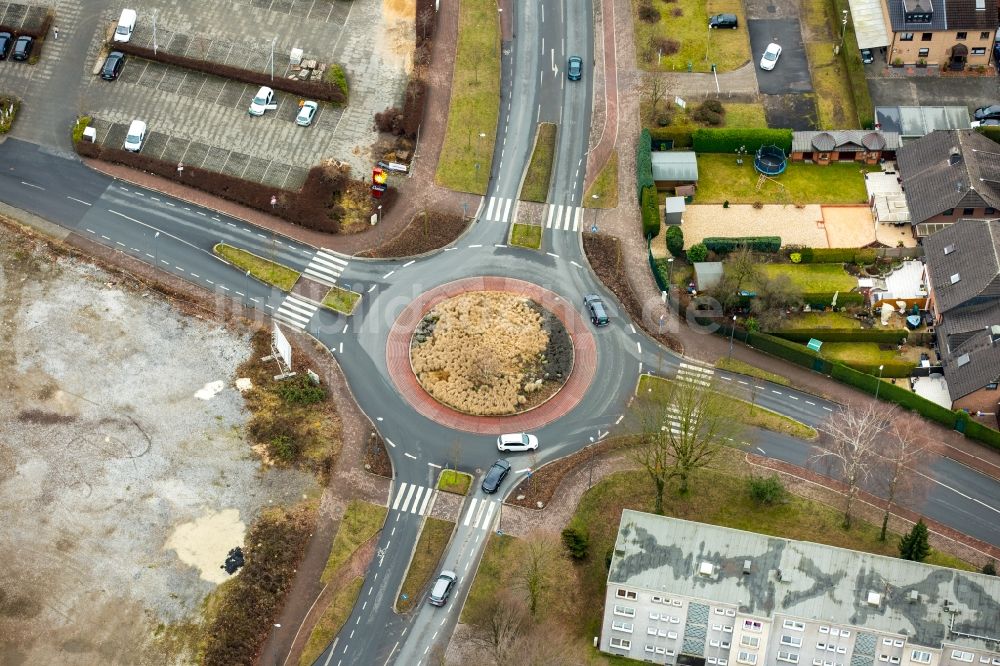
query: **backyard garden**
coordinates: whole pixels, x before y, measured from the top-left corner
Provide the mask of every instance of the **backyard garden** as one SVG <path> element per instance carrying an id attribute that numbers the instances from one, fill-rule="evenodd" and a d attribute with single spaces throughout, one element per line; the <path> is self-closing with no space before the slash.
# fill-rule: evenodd
<path id="1" fill-rule="evenodd" d="M 641 67 L 654 71 L 683 71 L 710 72 L 713 63 L 719 72 L 732 71 L 747 63 L 751 56 L 742 3 L 736 0 L 632 0 L 636 58 Z M 737 30 L 709 30 L 708 25 L 709 16 L 720 13 L 732 13 L 739 16 L 740 26 Z"/>
<path id="2" fill-rule="evenodd" d="M 864 173 L 877 170 L 878 166 L 868 166 L 851 163 L 837 163 L 824 166 L 799 162 L 789 162 L 785 172 L 775 178 L 765 180 L 758 189 L 759 174 L 753 167 L 752 155 L 740 166 L 733 154 L 698 153 L 698 187 L 694 202 L 698 204 L 758 204 L 864 204 L 867 200 Z"/>

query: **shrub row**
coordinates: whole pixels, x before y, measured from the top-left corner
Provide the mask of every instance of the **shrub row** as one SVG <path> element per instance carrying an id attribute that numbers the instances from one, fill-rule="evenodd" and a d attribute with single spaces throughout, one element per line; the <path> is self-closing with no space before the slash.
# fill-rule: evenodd
<path id="1" fill-rule="evenodd" d="M 879 363 L 849 362 L 844 363 L 847 367 L 866 374 L 878 377 L 880 373 L 883 378 L 909 378 L 911 374 L 917 363 L 897 360 L 892 360 Z M 881 372 L 879 369 L 880 365 L 882 368 Z"/>
<path id="2" fill-rule="evenodd" d="M 885 344 L 897 344 L 907 339 L 908 332 L 904 330 L 826 328 L 828 329 L 785 329 L 772 332 L 772 334 L 787 340 L 799 342 L 807 342 L 811 337 L 826 342 L 873 342 Z"/>
<path id="3" fill-rule="evenodd" d="M 760 146 L 775 145 L 783 149 L 787 153 L 791 152 L 792 138 L 792 129 L 732 128 L 698 128 L 692 134 L 693 148 L 700 153 L 735 153 L 743 146 L 752 155 Z"/>
<path id="4" fill-rule="evenodd" d="M 992 126 L 980 126 L 978 129 L 979 132 L 988 138 L 999 144 L 1000 144 L 1000 127 Z"/>
<path id="5" fill-rule="evenodd" d="M 661 223 L 656 186 L 648 186 L 643 188 L 641 198 L 641 215 L 643 234 L 644 238 L 651 238 L 657 236 L 660 230 Z"/>
<path id="6" fill-rule="evenodd" d="M 781 238 L 770 236 L 756 237 L 706 237 L 702 241 L 709 250 L 718 254 L 725 254 L 736 250 L 741 246 L 745 245 L 757 252 L 773 253 L 778 251 L 781 246 Z"/>
<path id="7" fill-rule="evenodd" d="M 788 248 L 789 253 L 798 253 L 801 257 L 801 263 L 851 263 L 865 265 L 874 263 L 877 258 L 877 251 L 873 249 L 845 248 L 811 248 L 807 247 L 795 248 Z"/>
<path id="8" fill-rule="evenodd" d="M 831 306 L 835 292 L 806 292 L 802 294 L 803 302 L 814 309 L 824 309 Z M 864 295 L 859 292 L 848 292 L 842 291 L 837 294 L 837 298 L 836 307 L 842 307 L 864 305 Z"/>
<path id="9" fill-rule="evenodd" d="M 647 187 L 655 187 L 655 183 L 652 172 L 651 155 L 651 136 L 648 129 L 643 129 L 638 140 L 636 148 L 636 167 L 637 195 L 641 204 L 643 194 L 643 190 Z"/>
<path id="10" fill-rule="evenodd" d="M 75 144 L 76 152 L 82 156 L 120 164 L 160 176 L 252 208 L 274 214 L 293 223 L 316 230 L 334 233 L 340 231 L 338 222 L 341 212 L 335 204 L 336 197 L 349 185 L 348 168 L 327 168 L 319 166 L 310 169 L 303 187 L 297 192 L 277 188 L 219 173 L 187 166 L 179 178 L 176 163 L 80 140 Z M 270 205 L 272 195 L 280 202 L 275 208 Z"/>
<path id="11" fill-rule="evenodd" d="M 671 128 L 654 128 L 649 130 L 651 138 L 654 142 L 667 141 L 673 141 L 672 146 L 674 149 L 681 148 L 690 148 L 693 144 L 691 132 L 687 130 Z"/>
<path id="12" fill-rule="evenodd" d="M 20 101 L 12 97 L 4 95 L 0 95 L 0 134 L 7 134 L 11 129 L 20 107 Z"/>
<path id="13" fill-rule="evenodd" d="M 171 53 L 161 50 L 155 52 L 151 49 L 138 46 L 132 42 L 116 42 L 114 48 L 135 56 L 208 74 L 255 85 L 266 86 L 302 97 L 330 102 L 340 107 L 347 103 L 347 96 L 341 88 L 341 81 L 315 80 L 301 80 L 297 78 L 272 77 L 267 73 L 221 64 Z"/>

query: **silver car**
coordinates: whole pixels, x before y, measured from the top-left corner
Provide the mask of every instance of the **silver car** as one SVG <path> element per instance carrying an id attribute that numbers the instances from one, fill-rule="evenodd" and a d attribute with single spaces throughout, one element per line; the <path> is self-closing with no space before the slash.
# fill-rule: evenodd
<path id="1" fill-rule="evenodd" d="M 450 592 L 457 580 L 457 574 L 452 571 L 445 570 L 440 573 L 431 591 L 429 598 L 429 604 L 436 606 L 444 606 L 450 596 Z"/>
<path id="2" fill-rule="evenodd" d="M 311 125 L 318 109 L 318 104 L 313 101 L 305 101 L 300 108 L 295 121 L 297 125 L 304 127 Z"/>

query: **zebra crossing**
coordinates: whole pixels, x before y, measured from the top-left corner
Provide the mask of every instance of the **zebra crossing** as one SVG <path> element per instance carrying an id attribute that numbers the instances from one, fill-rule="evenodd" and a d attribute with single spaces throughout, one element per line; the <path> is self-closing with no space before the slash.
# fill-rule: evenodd
<path id="1" fill-rule="evenodd" d="M 392 510 L 419 515 L 426 515 L 430 500 L 434 492 L 431 488 L 405 482 L 400 484 L 392 506 Z"/>
<path id="2" fill-rule="evenodd" d="M 313 257 L 310 262 L 304 270 L 304 273 L 314 279 L 331 285 L 335 284 L 349 263 L 335 254 L 331 251 L 320 248 Z"/>
<path id="3" fill-rule="evenodd" d="M 494 512 L 499 504 L 498 501 L 486 499 L 471 498 L 470 504 L 464 518 L 463 525 L 487 531 L 492 529 L 493 518 Z"/>
<path id="4" fill-rule="evenodd" d="M 514 203 L 514 199 L 491 196 L 487 203 L 487 207 L 482 219 L 492 222 L 498 222 L 506 224 L 510 219 L 510 213 Z"/>
<path id="5" fill-rule="evenodd" d="M 552 204 L 548 204 L 547 209 L 545 228 L 556 230 L 579 232 L 582 224 L 583 212 L 583 208 L 578 206 Z"/>
<path id="6" fill-rule="evenodd" d="M 274 314 L 274 318 L 298 329 L 304 330 L 319 306 L 290 293 L 278 308 Z"/>
<path id="7" fill-rule="evenodd" d="M 676 379 L 680 381 L 684 381 L 703 386 L 709 386 L 715 370 L 705 367 L 681 362 L 677 372 Z"/>

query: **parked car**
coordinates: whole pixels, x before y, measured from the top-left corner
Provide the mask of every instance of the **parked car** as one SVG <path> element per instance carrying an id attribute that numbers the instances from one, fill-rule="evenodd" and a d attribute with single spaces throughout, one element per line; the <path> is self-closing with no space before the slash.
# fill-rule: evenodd
<path id="1" fill-rule="evenodd" d="M 133 120 L 130 125 L 126 138 L 123 145 L 124 150 L 132 152 L 139 152 L 144 141 L 147 128 L 146 123 L 140 120 Z"/>
<path id="2" fill-rule="evenodd" d="M 584 296 L 584 302 L 591 321 L 595 326 L 602 327 L 608 325 L 610 321 L 602 300 L 597 294 L 589 294 Z"/>
<path id="3" fill-rule="evenodd" d="M 860 53 L 863 64 L 870 64 L 874 62 L 874 58 L 872 50 L 865 48 L 867 49 L 861 49 Z"/>
<path id="4" fill-rule="evenodd" d="M 253 98 L 248 111 L 249 115 L 254 116 L 262 116 L 267 109 L 273 104 L 274 96 L 274 92 L 270 87 L 262 86 Z"/>
<path id="5" fill-rule="evenodd" d="M 538 440 L 536 436 L 525 433 L 513 433 L 511 434 L 503 434 L 498 437 L 497 444 L 499 451 L 511 451 L 518 452 L 538 449 Z"/>
<path id="6" fill-rule="evenodd" d="M 760 60 L 760 66 L 762 70 L 770 71 L 774 69 L 782 50 L 781 46 L 776 43 L 770 43 L 766 48 Z"/>
<path id="7" fill-rule="evenodd" d="M 510 471 L 511 467 L 510 463 L 502 459 L 498 459 L 487 472 L 482 482 L 481 487 L 484 493 L 491 494 L 496 493 L 503 481 Z"/>
<path id="8" fill-rule="evenodd" d="M 978 121 L 982 121 L 990 119 L 1000 119 L 1000 104 L 994 104 L 982 107 L 974 111 L 974 119 Z"/>
<path id="9" fill-rule="evenodd" d="M 439 575 L 432 588 L 429 598 L 429 604 L 436 606 L 444 606 L 448 599 L 451 591 L 457 580 L 457 574 L 452 571 L 444 570 Z"/>
<path id="10" fill-rule="evenodd" d="M 318 109 L 318 104 L 312 100 L 303 102 L 295 121 L 297 125 L 305 127 L 311 125 Z"/>
<path id="11" fill-rule="evenodd" d="M 581 80 L 582 76 L 583 60 L 578 56 L 570 56 L 568 60 L 567 72 L 568 80 L 575 81 Z"/>
<path id="12" fill-rule="evenodd" d="M 25 61 L 29 59 L 34 45 L 34 40 L 31 36 L 23 35 L 18 37 L 14 44 L 13 51 L 11 55 L 11 60 Z"/>
<path id="13" fill-rule="evenodd" d="M 101 71 L 101 78 L 108 81 L 116 80 L 119 76 L 123 67 L 126 57 L 124 53 L 119 51 L 113 51 L 108 54 Z"/>
<path id="14" fill-rule="evenodd" d="M 0 60 L 6 59 L 14 40 L 13 35 L 9 32 L 0 32 Z"/>
<path id="15" fill-rule="evenodd" d="M 130 41 L 137 19 L 137 12 L 133 9 L 123 9 L 117 24 L 113 38 L 113 42 L 126 42 Z"/>
<path id="16" fill-rule="evenodd" d="M 972 121 L 970 124 L 972 128 L 983 127 L 991 127 L 1000 126 L 1000 119 L 993 118 L 980 121 Z"/>
<path id="17" fill-rule="evenodd" d="M 738 27 L 738 17 L 734 14 L 724 14 L 726 13 L 712 16 L 709 21 L 709 27 L 713 29 L 724 29 L 722 28 L 735 29 Z"/>

